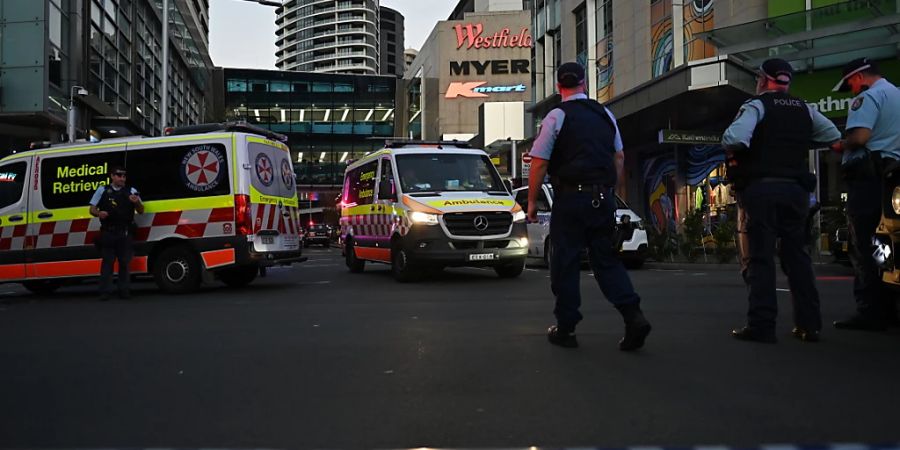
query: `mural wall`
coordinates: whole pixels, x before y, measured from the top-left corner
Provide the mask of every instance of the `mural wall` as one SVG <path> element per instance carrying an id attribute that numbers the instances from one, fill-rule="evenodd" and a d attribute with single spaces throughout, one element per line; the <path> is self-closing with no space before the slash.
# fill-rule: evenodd
<path id="1" fill-rule="evenodd" d="M 703 32 L 712 30 L 714 26 L 714 6 L 715 0 L 688 0 L 683 7 L 683 24 L 685 59 L 691 61 L 716 56 L 716 48 L 701 38 L 699 34 Z M 671 0 L 651 0 L 651 76 L 655 78 L 668 72 L 673 68 L 674 46 L 672 4 Z"/>
<path id="2" fill-rule="evenodd" d="M 710 44 L 699 36 L 700 33 L 714 29 L 714 0 L 692 0 L 687 2 L 684 7 L 684 31 L 685 55 L 688 61 L 697 60 L 715 56 L 717 51 L 714 46 Z"/>
<path id="3" fill-rule="evenodd" d="M 669 71 L 673 66 L 673 49 L 674 47 L 672 13 L 672 4 L 671 0 L 651 0 L 651 76 L 655 78 Z"/>
<path id="4" fill-rule="evenodd" d="M 723 205 L 731 201 L 727 192 L 722 186 L 719 171 L 725 160 L 724 149 L 719 145 L 697 145 L 695 146 L 674 146 L 670 152 L 645 159 L 642 166 L 642 171 L 646 196 L 645 212 L 649 219 L 649 223 L 659 232 L 675 233 L 682 214 L 687 211 L 699 208 L 714 210 L 716 205 Z"/>

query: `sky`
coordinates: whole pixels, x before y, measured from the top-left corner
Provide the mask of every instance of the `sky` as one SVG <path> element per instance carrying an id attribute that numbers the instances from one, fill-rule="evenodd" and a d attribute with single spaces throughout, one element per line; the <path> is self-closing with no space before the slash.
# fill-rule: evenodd
<path id="1" fill-rule="evenodd" d="M 275 8 L 241 0 L 211 0 L 210 5 L 210 50 L 212 61 L 216 66 L 242 68 L 275 69 Z M 381 0 L 381 5 L 397 10 L 405 16 L 405 47 L 419 49 L 432 30 L 438 20 L 446 20 L 456 3 L 456 0 Z"/>

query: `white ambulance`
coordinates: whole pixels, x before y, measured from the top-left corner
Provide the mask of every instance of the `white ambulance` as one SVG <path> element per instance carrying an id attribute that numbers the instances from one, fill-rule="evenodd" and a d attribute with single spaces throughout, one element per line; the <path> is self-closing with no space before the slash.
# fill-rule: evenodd
<path id="1" fill-rule="evenodd" d="M 486 153 L 457 142 L 396 141 L 388 143 L 385 149 L 371 154 L 352 164 L 346 170 L 341 201 L 341 240 L 346 263 L 351 272 L 362 272 L 367 261 L 391 264 L 394 277 L 400 282 L 414 280 L 425 271 L 454 266 L 473 266 L 492 267 L 501 278 L 518 277 L 524 269 L 528 246 L 525 212 L 518 206 Z"/>
<path id="2" fill-rule="evenodd" d="M 89 214 L 88 202 L 97 188 L 109 182 L 108 170 L 117 164 L 129 170 L 127 184 L 139 190 L 146 212 L 136 215 L 134 255 L 130 269 L 133 274 L 151 274 L 161 289 L 174 293 L 189 292 L 216 278 L 233 287 L 252 283 L 261 266 L 302 262 L 297 196 L 291 158 L 283 136 L 239 122 L 169 129 L 165 137 L 131 137 L 105 140 L 99 143 L 78 142 L 22 152 L 0 159 L 0 282 L 19 282 L 33 292 L 50 293 L 67 282 L 99 275 L 101 257 L 93 244 L 100 231 L 100 221 Z"/>

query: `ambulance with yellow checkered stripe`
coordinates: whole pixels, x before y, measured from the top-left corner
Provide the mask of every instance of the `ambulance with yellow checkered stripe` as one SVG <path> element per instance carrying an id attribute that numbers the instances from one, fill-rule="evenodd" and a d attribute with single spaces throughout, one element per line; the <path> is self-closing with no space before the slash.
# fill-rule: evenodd
<path id="1" fill-rule="evenodd" d="M 501 278 L 518 277 L 524 269 L 528 246 L 525 213 L 515 201 L 486 153 L 458 142 L 389 141 L 384 149 L 370 154 L 348 166 L 345 175 L 340 206 L 341 241 L 346 264 L 351 272 L 362 272 L 367 261 L 391 264 L 394 277 L 401 282 L 415 280 L 424 272 L 448 267 L 469 266 L 492 267 Z"/>
<path id="2" fill-rule="evenodd" d="M 109 182 L 108 171 L 116 165 L 127 168 L 127 185 L 138 189 L 146 211 L 135 216 L 134 257 L 130 265 L 131 274 L 151 275 L 162 290 L 173 293 L 193 292 L 203 282 L 218 279 L 230 286 L 243 286 L 253 281 L 261 267 L 289 264 L 305 260 L 301 253 L 297 194 L 289 150 L 281 135 L 242 123 L 226 123 L 168 129 L 164 137 L 130 137 L 55 145 L 14 154 L 0 160 L 0 282 L 19 282 L 33 292 L 47 294 L 72 281 L 99 276 L 101 258 L 94 243 L 100 232 L 100 221 L 89 214 L 88 204 L 95 191 Z"/>

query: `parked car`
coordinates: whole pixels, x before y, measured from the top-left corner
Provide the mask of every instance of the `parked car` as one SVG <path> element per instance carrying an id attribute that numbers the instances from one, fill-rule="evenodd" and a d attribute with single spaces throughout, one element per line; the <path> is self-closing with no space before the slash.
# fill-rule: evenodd
<path id="1" fill-rule="evenodd" d="M 617 196 L 616 224 L 615 244 L 619 251 L 618 255 L 628 269 L 638 269 L 642 267 L 647 256 L 648 244 L 647 234 L 644 229 L 642 220 L 622 199 Z M 549 266 L 549 256 L 552 250 L 549 237 L 551 213 L 553 202 L 553 190 L 551 184 L 545 183 L 542 187 L 542 191 L 537 200 L 538 223 L 528 223 L 529 257 L 542 259 Z M 527 212 L 528 186 L 513 190 L 516 200 Z M 585 250 L 582 260 L 587 261 L 587 253 Z"/>
<path id="2" fill-rule="evenodd" d="M 329 247 L 331 240 L 332 232 L 331 228 L 324 224 L 315 224 L 308 227 L 304 236 L 304 246 L 308 247 L 312 245 L 321 245 L 325 247 Z"/>

